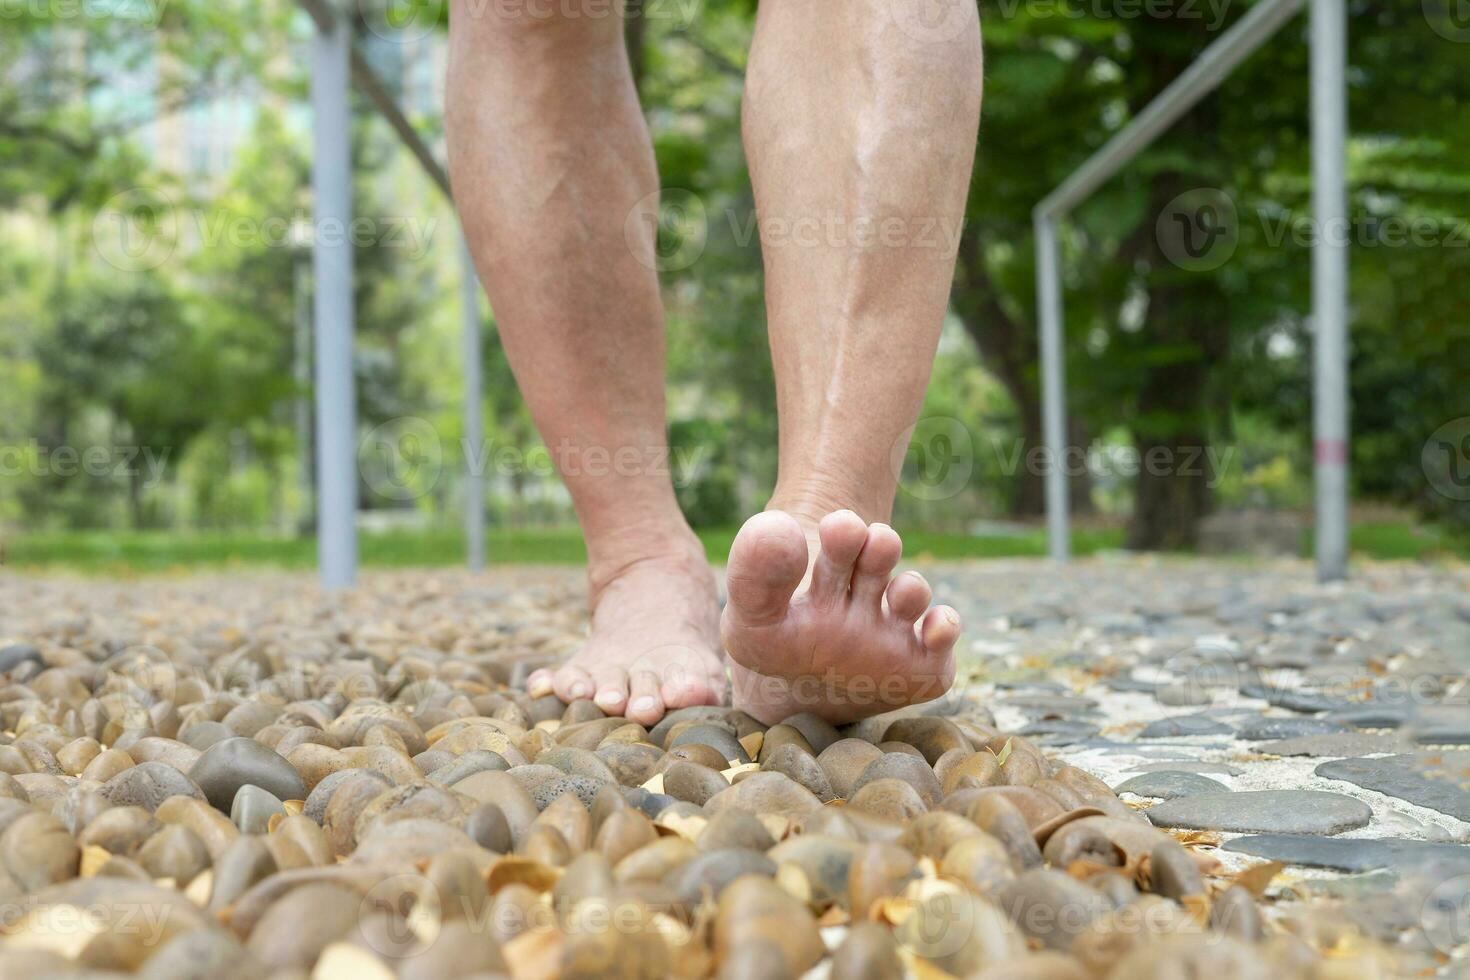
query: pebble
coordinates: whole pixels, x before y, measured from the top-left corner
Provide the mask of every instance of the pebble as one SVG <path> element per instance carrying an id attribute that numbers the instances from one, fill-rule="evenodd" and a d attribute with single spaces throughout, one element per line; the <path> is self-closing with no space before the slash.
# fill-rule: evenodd
<path id="1" fill-rule="evenodd" d="M 1203 583 L 1190 570 L 1141 581 L 1130 558 L 1101 575 L 1084 562 L 1019 590 L 965 585 L 967 571 L 944 571 L 938 594 L 965 606 L 977 655 L 962 666 L 983 691 L 838 727 L 806 712 L 767 728 L 739 710 L 712 706 L 675 710 L 650 728 L 604 715 L 593 702 L 528 697 L 513 685 L 577 646 L 585 622 L 575 594 L 560 587 L 499 589 L 460 575 L 388 577 L 327 601 L 295 580 L 160 584 L 148 603 L 68 600 L 112 584 L 30 584 L 0 658 L 0 839 L 0 899 L 9 908 L 0 972 L 47 976 L 68 969 L 149 977 L 544 976 L 890 978 L 910 973 L 981 980 L 1076 980 L 1088 976 L 1350 976 L 1363 957 L 1322 958 L 1319 950 L 1415 955 L 1414 940 L 1380 948 L 1355 922 L 1415 930 L 1412 900 L 1312 917 L 1311 888 L 1271 893 L 1271 921 L 1207 848 L 1181 844 L 1155 825 L 1249 833 L 1223 849 L 1315 867 L 1470 873 L 1458 845 L 1382 837 L 1384 831 L 1452 839 L 1454 827 L 1419 821 L 1371 828 L 1372 840 L 1321 836 L 1364 825 L 1368 808 L 1345 794 L 1258 789 L 1256 753 L 1397 751 L 1387 759 L 1330 761 L 1317 774 L 1463 814 L 1465 753 L 1402 750 L 1414 738 L 1458 739 L 1461 724 L 1449 714 L 1345 702 L 1339 675 L 1387 689 L 1403 668 L 1449 692 L 1470 627 L 1463 590 L 1379 592 L 1353 584 L 1307 593 L 1232 573 Z M 67 938 L 46 915 L 59 904 L 104 910 L 101 935 Z M 158 941 L 143 944 L 108 911 L 127 905 L 170 912 Z M 1218 704 L 1136 728 L 1117 706 L 1125 699 L 1200 706 Z M 1139 811 L 1123 803 L 1098 776 L 1159 803 Z M 1240 692 L 1313 719 L 1238 707 Z M 1246 665 L 1253 659 L 1297 675 L 1286 682 Z M 1124 935 L 1129 915 L 1145 911 L 1158 922 Z M 1393 637 L 1423 638 L 1410 656 Z M 1360 730 L 1399 727 L 1405 740 Z"/>
<path id="2" fill-rule="evenodd" d="M 189 772 L 189 776 L 212 805 L 221 811 L 229 812 L 237 792 L 246 784 L 257 786 L 282 800 L 304 800 L 307 794 L 306 782 L 291 764 L 275 752 L 249 737 L 233 737 L 216 742 L 202 753 Z"/>

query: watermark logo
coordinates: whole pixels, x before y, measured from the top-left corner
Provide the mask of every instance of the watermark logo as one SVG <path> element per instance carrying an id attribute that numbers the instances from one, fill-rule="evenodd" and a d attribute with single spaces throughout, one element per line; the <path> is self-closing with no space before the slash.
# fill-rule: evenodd
<path id="1" fill-rule="evenodd" d="M 974 470 L 976 451 L 974 440 L 969 428 L 957 419 L 945 416 L 931 416 L 922 419 L 894 444 L 890 462 L 901 488 L 909 495 L 922 500 L 938 500 L 951 498 L 962 491 L 969 483 Z"/>
<path id="2" fill-rule="evenodd" d="M 367 30 L 381 39 L 400 43 L 420 40 L 434 33 L 444 18 L 444 0 L 357 0 L 357 8 L 362 22 Z"/>
<path id="3" fill-rule="evenodd" d="M 1440 951 L 1447 954 L 1470 941 L 1470 875 L 1459 875 L 1440 882 L 1429 891 L 1421 907 L 1420 920 L 1426 937 Z"/>
<path id="4" fill-rule="evenodd" d="M 1470 501 L 1470 416 L 1454 419 L 1443 424 L 1427 439 L 1421 451 L 1421 467 L 1431 487 L 1444 497 L 1458 501 Z"/>
<path id="5" fill-rule="evenodd" d="M 978 32 L 978 6 L 974 0 L 901 0 L 889 6 L 896 25 L 906 36 L 923 43 L 942 43 L 955 40 L 967 31 Z"/>
<path id="6" fill-rule="evenodd" d="M 1178 195 L 1165 206 L 1157 218 L 1155 230 L 1160 249 L 1173 264 L 1188 271 L 1211 271 L 1225 264 L 1233 255 L 1238 244 L 1239 230 L 1236 208 L 1230 196 L 1215 188 L 1196 188 Z"/>
<path id="7" fill-rule="evenodd" d="M 688 189 L 670 188 L 647 195 L 638 201 L 625 219 L 624 234 L 626 244 L 641 264 L 659 272 L 675 272 L 689 268 L 703 255 L 708 239 L 708 213 L 702 198 Z"/>
<path id="8" fill-rule="evenodd" d="M 375 494 L 390 501 L 405 502 L 416 499 L 432 491 L 436 486 L 443 469 L 443 447 L 436 430 L 430 422 L 419 417 L 405 416 L 392 419 L 375 427 L 363 437 L 358 448 L 359 471 L 365 484 Z"/>
<path id="9" fill-rule="evenodd" d="M 94 217 L 92 228 L 93 245 L 99 256 L 110 265 L 122 271 L 137 272 L 158 268 L 173 256 L 178 240 L 178 219 L 174 201 L 163 191 L 134 188 L 115 195 L 107 201 Z"/>
<path id="10" fill-rule="evenodd" d="M 1470 43 L 1470 0 L 1421 0 L 1422 12 L 1431 30 L 1441 37 L 1455 43 Z"/>

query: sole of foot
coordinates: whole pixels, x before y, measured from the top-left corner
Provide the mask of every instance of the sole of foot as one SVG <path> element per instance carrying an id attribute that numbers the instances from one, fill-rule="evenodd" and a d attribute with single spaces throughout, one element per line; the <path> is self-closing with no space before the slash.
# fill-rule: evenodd
<path id="1" fill-rule="evenodd" d="M 768 725 L 804 710 L 839 724 L 941 697 L 955 678 L 953 650 L 962 626 L 957 612 L 949 606 L 931 606 L 933 591 L 921 575 L 912 571 L 893 576 L 903 548 L 899 535 L 887 524 L 867 524 L 853 511 L 835 511 L 821 520 L 811 543 L 799 520 L 784 511 L 770 510 L 748 519 L 733 543 L 727 568 L 728 601 L 721 619 L 721 639 L 731 662 L 735 705 Z"/>
<path id="2" fill-rule="evenodd" d="M 565 702 L 589 698 L 608 715 L 622 715 L 641 724 L 651 725 L 671 709 L 724 702 L 728 685 L 718 642 L 719 609 L 715 581 L 700 544 L 690 533 L 691 543 L 668 554 L 642 558 L 620 565 L 615 572 L 599 579 L 591 597 L 592 612 L 588 641 L 567 662 L 555 668 L 536 671 L 526 681 L 532 696 L 554 693 Z"/>

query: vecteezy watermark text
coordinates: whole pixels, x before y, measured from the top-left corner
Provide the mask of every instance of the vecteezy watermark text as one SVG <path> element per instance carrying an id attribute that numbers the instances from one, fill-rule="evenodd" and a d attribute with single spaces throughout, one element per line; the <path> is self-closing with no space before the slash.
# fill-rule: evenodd
<path id="1" fill-rule="evenodd" d="M 0 445 L 0 477 L 71 477 L 82 475 L 97 478 L 130 478 L 143 475 L 141 486 L 147 490 L 161 483 L 171 451 L 170 446 L 159 449 L 149 446 L 95 445 L 80 447 L 69 445 L 43 446 L 35 438 L 23 443 Z"/>

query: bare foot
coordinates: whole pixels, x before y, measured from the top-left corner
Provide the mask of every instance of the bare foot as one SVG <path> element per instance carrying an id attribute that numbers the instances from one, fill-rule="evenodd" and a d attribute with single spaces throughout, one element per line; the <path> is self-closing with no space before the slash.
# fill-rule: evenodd
<path id="1" fill-rule="evenodd" d="M 939 697 L 947 691 L 954 678 L 953 648 L 961 630 L 958 613 L 949 606 L 930 607 L 933 591 L 916 571 L 890 578 L 903 550 L 899 535 L 886 524 L 866 525 L 852 510 L 829 513 L 810 537 L 793 515 L 774 509 L 749 518 L 732 546 L 727 569 L 728 602 L 721 621 L 722 641 L 731 661 L 735 705 L 766 724 L 805 710 L 839 724 Z"/>
<path id="2" fill-rule="evenodd" d="M 553 692 L 566 701 L 589 697 L 608 714 L 619 714 L 648 726 L 676 707 L 722 703 L 727 686 L 718 644 L 718 603 L 714 579 L 699 542 L 692 536 L 663 553 L 629 561 L 606 573 L 591 572 L 591 632 L 584 646 L 560 668 L 536 671 L 527 679 L 530 693 L 537 696 Z"/>

